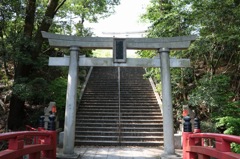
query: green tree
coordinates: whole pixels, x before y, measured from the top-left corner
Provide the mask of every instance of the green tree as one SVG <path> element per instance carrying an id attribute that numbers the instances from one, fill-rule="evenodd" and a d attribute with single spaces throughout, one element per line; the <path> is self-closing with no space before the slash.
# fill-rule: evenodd
<path id="1" fill-rule="evenodd" d="M 73 27 L 70 19 L 66 18 L 66 15 L 78 16 L 79 19 L 90 20 L 97 21 L 99 17 L 109 15 L 110 11 L 113 11 L 114 6 L 119 4 L 119 0 L 111 0 L 107 1 L 103 0 L 98 1 L 92 0 L 87 1 L 47 0 L 30 0 L 18 1 L 2 0 L 0 7 L 0 36 L 1 40 L 0 45 L 0 51 L 2 59 L 6 63 L 11 61 L 14 65 L 14 78 L 13 91 L 10 102 L 10 109 L 8 121 L 8 125 L 9 129 L 15 130 L 22 126 L 24 115 L 24 103 L 31 97 L 32 102 L 44 104 L 44 100 L 42 101 L 31 96 L 28 95 L 37 90 L 30 87 L 30 85 L 39 84 L 44 85 L 46 82 L 39 82 L 43 80 L 37 80 L 44 76 L 44 80 L 51 80 L 54 78 L 49 75 L 51 68 L 46 67 L 47 57 L 53 54 L 58 54 L 59 50 L 49 49 L 41 35 L 41 31 L 48 31 L 61 33 L 65 30 L 70 32 L 67 33 L 72 33 L 75 28 L 79 29 L 81 27 Z M 66 26 L 62 25 L 58 22 L 65 18 L 66 20 Z M 8 70 L 7 65 L 5 65 L 6 74 L 8 74 Z M 83 31 L 76 31 L 82 34 L 84 37 Z M 86 10 L 79 10 L 82 6 Z M 28 93 L 27 91 L 33 91 Z M 52 73 L 56 74 L 56 72 Z"/>
<path id="2" fill-rule="evenodd" d="M 197 86 L 193 92 L 197 93 L 199 95 L 204 92 L 203 98 L 195 98 L 195 102 L 199 102 L 199 99 L 202 99 L 201 102 L 205 102 L 208 106 L 207 109 L 211 110 L 209 115 L 214 118 L 211 119 L 219 117 L 239 115 L 239 105 L 235 104 L 239 100 L 240 86 L 239 79 L 240 75 L 239 73 L 240 55 L 239 45 L 240 41 L 239 30 L 239 10 L 240 4 L 238 1 L 228 0 L 226 1 L 221 0 L 217 1 L 196 1 L 192 1 L 188 3 L 191 8 L 191 22 L 197 29 L 196 31 L 199 33 L 200 37 L 192 47 L 189 55 L 192 57 L 196 81 L 196 86 Z"/>
<path id="3" fill-rule="evenodd" d="M 230 112 L 231 110 L 231 105 L 229 104 L 233 103 L 228 99 L 232 99 L 234 96 L 233 92 L 231 92 L 230 85 L 230 79 L 228 76 L 219 74 L 221 75 L 215 75 L 211 77 L 210 76 L 212 75 L 206 75 L 198 81 L 198 84 L 196 88 L 192 90 L 192 91 L 189 95 L 189 102 L 188 100 L 189 105 L 193 106 L 199 113 L 202 119 L 206 118 L 207 119 L 215 119 L 219 117 L 223 117 L 228 115 L 230 114 L 235 115 L 239 115 L 239 111 L 235 111 Z"/>
<path id="4" fill-rule="evenodd" d="M 167 37 L 188 35 L 193 34 L 197 34 L 199 37 L 191 46 L 187 51 L 171 51 L 170 55 L 179 58 L 190 58 L 192 66 L 191 68 L 183 69 L 175 69 L 171 70 L 173 97 L 173 103 L 175 108 L 181 111 L 183 104 L 187 104 L 191 107 L 200 111 L 199 113 L 203 120 L 207 120 L 211 117 L 215 118 L 227 116 L 232 116 L 238 114 L 238 111 L 231 111 L 233 110 L 240 109 L 237 104 L 240 98 L 240 85 L 239 80 L 240 76 L 239 72 L 240 58 L 240 49 L 239 45 L 240 31 L 239 24 L 240 6 L 238 1 L 230 0 L 210 0 L 201 0 L 203 1 L 195 0 L 151 0 L 151 3 L 148 7 L 146 12 L 142 17 L 142 19 L 151 22 L 152 24 L 148 31 L 148 37 Z M 147 51 L 138 53 L 143 57 L 152 57 L 156 55 L 156 52 L 150 52 Z M 159 77 L 152 68 L 146 75 L 155 77 L 158 82 Z M 200 109 L 204 105 L 205 110 Z"/>

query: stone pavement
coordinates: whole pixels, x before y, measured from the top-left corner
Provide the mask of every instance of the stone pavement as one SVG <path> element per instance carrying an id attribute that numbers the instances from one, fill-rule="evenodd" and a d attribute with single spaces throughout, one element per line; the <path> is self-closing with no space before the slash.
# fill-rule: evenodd
<path id="1" fill-rule="evenodd" d="M 161 154 L 164 152 L 162 147 L 119 147 L 121 146 L 113 147 L 90 147 L 83 146 L 85 147 L 75 147 L 75 153 L 78 154 L 76 158 L 79 159 L 159 159 Z M 182 155 L 182 150 L 176 150 L 176 152 L 178 155 Z M 182 157 L 180 157 L 173 157 L 173 159 L 178 159 Z M 58 149 L 58 153 L 61 153 L 61 149 Z"/>

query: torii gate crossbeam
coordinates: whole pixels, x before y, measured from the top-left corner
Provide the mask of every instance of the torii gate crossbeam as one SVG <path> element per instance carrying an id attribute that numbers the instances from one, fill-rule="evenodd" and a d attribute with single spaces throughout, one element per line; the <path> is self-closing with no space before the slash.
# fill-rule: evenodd
<path id="1" fill-rule="evenodd" d="M 66 57 L 56 58 L 50 57 L 49 62 L 49 66 L 69 66 L 68 81 L 66 105 L 63 146 L 63 154 L 68 157 L 74 156 L 75 123 L 76 117 L 77 86 L 78 66 L 96 66 L 135 67 L 161 67 L 161 73 L 163 104 L 163 120 L 164 142 L 164 154 L 161 154 L 162 158 L 167 158 L 175 155 L 174 144 L 174 140 L 172 104 L 170 73 L 170 67 L 189 67 L 191 62 L 187 59 L 170 59 L 169 54 L 170 50 L 181 50 L 186 49 L 190 46 L 191 42 L 195 40 L 197 36 L 188 36 L 164 38 L 127 38 L 121 39 L 120 44 L 122 45 L 123 55 L 117 57 L 126 57 L 125 49 L 153 50 L 157 50 L 160 54 L 160 59 L 120 59 L 120 61 L 122 62 L 115 62 L 119 59 L 104 59 L 88 58 L 79 56 L 79 48 L 100 49 L 114 49 L 116 53 L 115 38 L 87 37 L 83 37 L 60 35 L 44 32 L 42 32 L 42 37 L 48 38 L 50 46 L 61 48 L 70 48 L 70 57 Z"/>

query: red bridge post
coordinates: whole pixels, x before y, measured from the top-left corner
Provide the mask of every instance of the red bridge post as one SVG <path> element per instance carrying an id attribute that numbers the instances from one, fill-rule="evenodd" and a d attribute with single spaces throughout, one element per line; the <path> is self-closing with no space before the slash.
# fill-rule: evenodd
<path id="1" fill-rule="evenodd" d="M 196 116 L 194 119 L 194 133 L 201 133 L 200 125 L 200 121 Z"/>
<path id="2" fill-rule="evenodd" d="M 189 151 L 190 146 L 194 145 L 195 143 L 195 141 L 190 138 L 189 137 L 190 134 L 193 134 L 192 129 L 191 118 L 188 116 L 186 116 L 182 119 L 184 119 L 183 131 L 184 131 L 182 135 L 183 139 L 182 137 L 183 143 L 183 159 L 195 159 L 195 154 L 194 154 L 190 152 Z"/>

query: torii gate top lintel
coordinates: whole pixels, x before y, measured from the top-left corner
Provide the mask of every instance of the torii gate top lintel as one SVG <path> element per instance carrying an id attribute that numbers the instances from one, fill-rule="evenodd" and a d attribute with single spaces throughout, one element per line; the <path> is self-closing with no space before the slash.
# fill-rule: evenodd
<path id="1" fill-rule="evenodd" d="M 50 33 L 43 31 L 42 30 L 42 35 L 44 38 L 48 38 L 49 42 L 49 44 L 53 47 L 64 48 L 68 48 L 72 46 L 81 47 L 79 48 L 99 49 L 112 49 L 113 47 L 113 43 L 114 39 L 120 39 L 118 38 L 104 37 L 83 37 L 64 35 Z M 154 50 L 162 48 L 168 48 L 172 50 L 181 50 L 186 49 L 190 46 L 191 42 L 195 40 L 198 36 L 192 35 L 190 36 L 169 37 L 157 38 L 120 38 L 121 39 L 125 40 L 126 44 L 126 49 L 145 50 Z"/>

